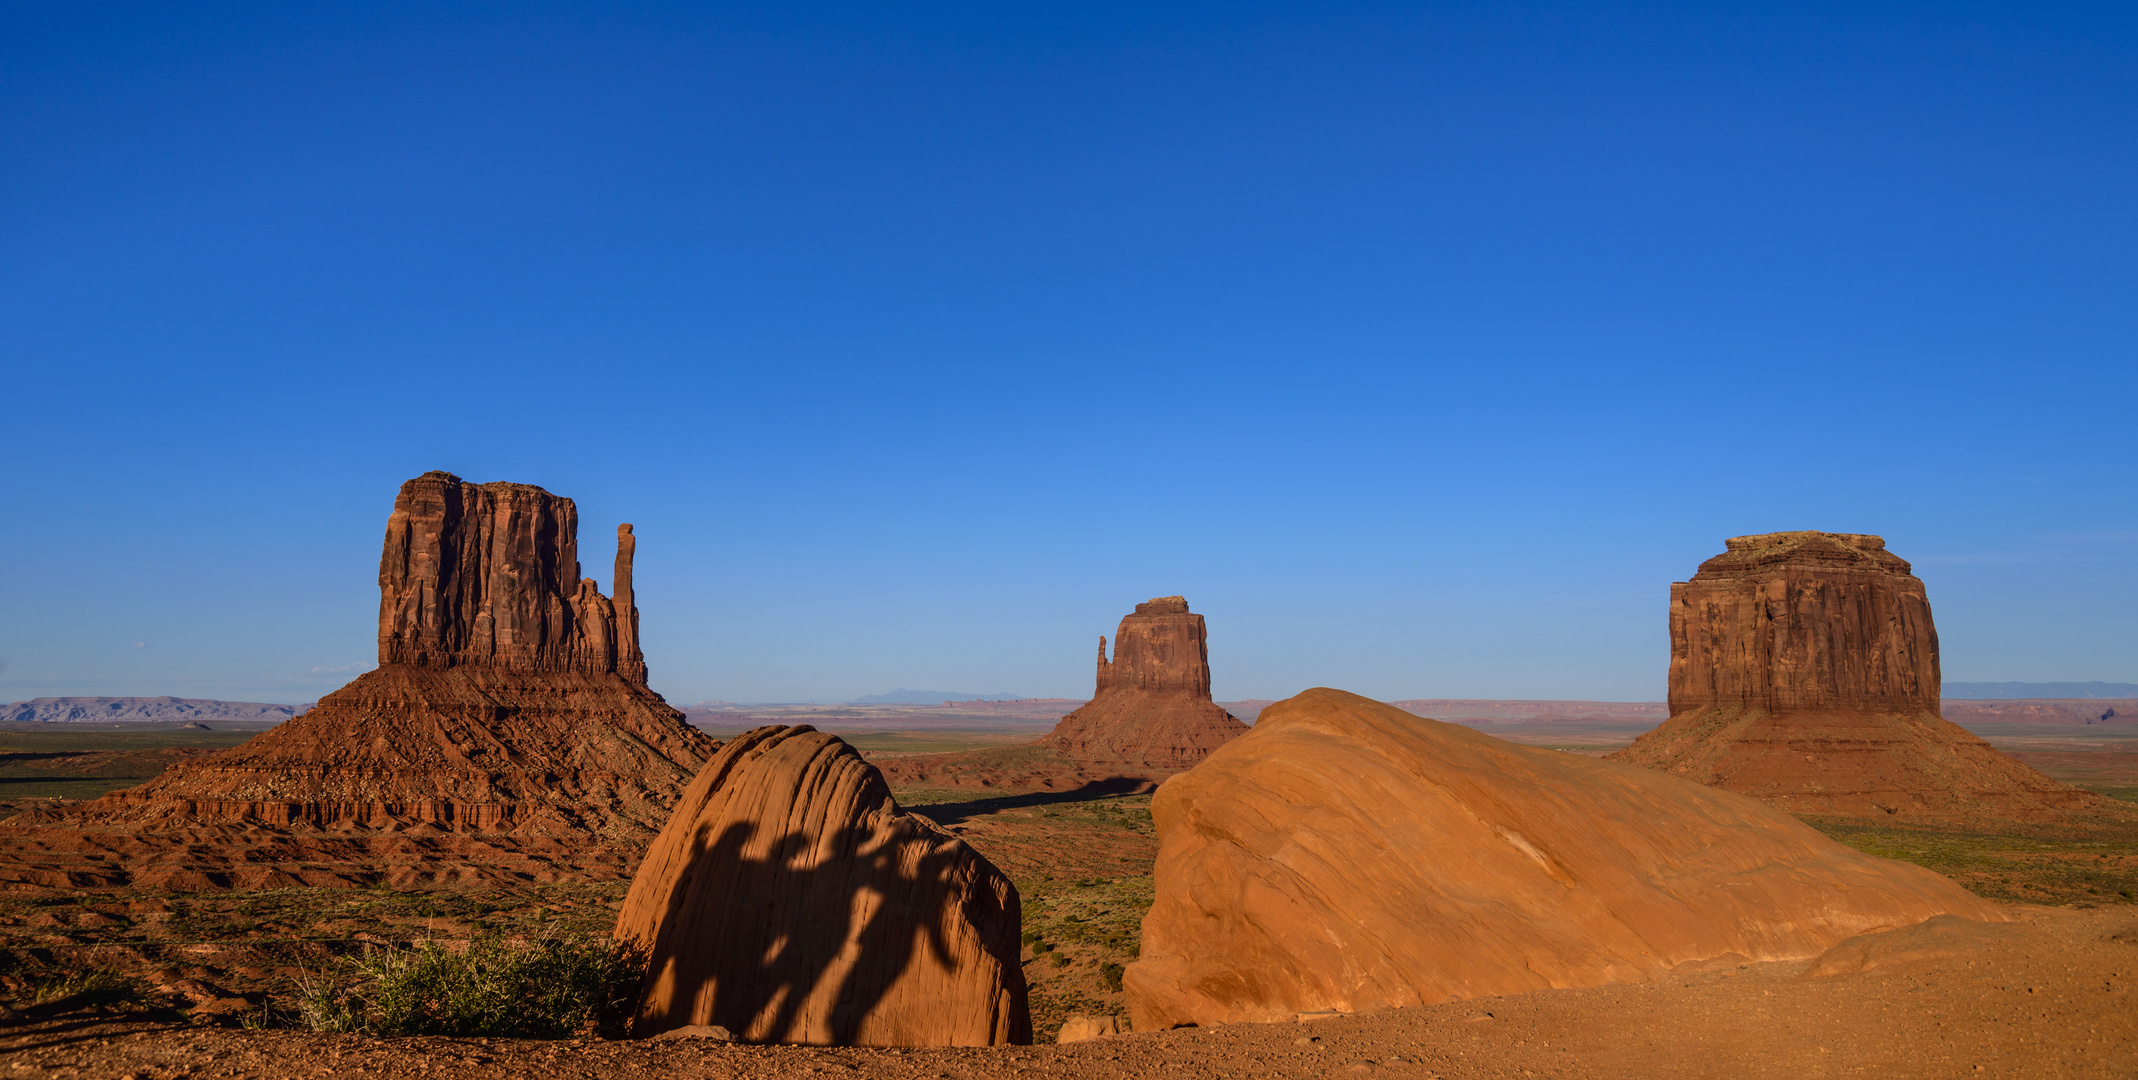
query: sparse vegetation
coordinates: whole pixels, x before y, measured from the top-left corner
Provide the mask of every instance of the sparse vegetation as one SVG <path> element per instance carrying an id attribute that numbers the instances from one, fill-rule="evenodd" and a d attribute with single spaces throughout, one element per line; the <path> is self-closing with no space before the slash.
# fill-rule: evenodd
<path id="1" fill-rule="evenodd" d="M 102 968 L 92 968 L 62 975 L 45 981 L 38 985 L 34 998 L 36 1005 L 57 1004 L 69 1007 L 83 1007 L 129 1003 L 141 997 L 141 987 L 137 980 L 125 975 Z"/>
<path id="2" fill-rule="evenodd" d="M 437 1035 L 467 1037 L 558 1038 L 613 1028 L 623 1020 L 636 993 L 642 968 L 639 960 L 608 939 L 577 935 L 518 942 L 495 936 L 480 937 L 455 950 L 430 941 L 411 947 L 376 947 L 345 961 L 337 977 L 311 977 L 302 988 L 301 1013 L 306 1026 L 316 1031 L 395 1035 Z"/>

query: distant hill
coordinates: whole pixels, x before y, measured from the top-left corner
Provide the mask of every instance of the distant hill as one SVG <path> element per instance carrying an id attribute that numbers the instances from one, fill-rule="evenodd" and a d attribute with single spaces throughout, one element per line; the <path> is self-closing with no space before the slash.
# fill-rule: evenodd
<path id="1" fill-rule="evenodd" d="M 2024 699 L 2105 699 L 2138 698 L 2138 684 L 2101 682 L 2047 682 L 2041 683 L 2021 682 L 1961 683 L 1947 682 L 1942 685 L 1942 697 L 1949 699 L 2001 700 Z"/>
<path id="2" fill-rule="evenodd" d="M 849 704 L 938 704 L 943 702 L 1024 700 L 1026 695 L 1006 693 L 984 694 L 923 690 L 897 689 L 884 694 L 871 695 L 853 699 Z"/>
<path id="3" fill-rule="evenodd" d="M 288 704 L 189 699 L 166 697 L 66 697 L 42 698 L 0 705 L 0 722 L 86 722 L 131 723 L 154 722 L 195 723 L 210 721 L 283 721 L 310 709 L 313 703 Z"/>

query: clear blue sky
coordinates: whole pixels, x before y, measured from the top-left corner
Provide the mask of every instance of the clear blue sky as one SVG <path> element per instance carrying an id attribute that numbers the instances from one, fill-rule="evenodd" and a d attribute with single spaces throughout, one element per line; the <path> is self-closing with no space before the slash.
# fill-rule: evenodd
<path id="1" fill-rule="evenodd" d="M 636 523 L 645 638 L 656 687 L 675 701 L 840 699 L 897 687 L 1087 695 L 1094 645 L 1138 599 L 1180 592 L 1209 617 L 1217 696 L 1273 698 L 1321 683 L 1377 696 L 1659 698 L 1664 688 L 1667 589 L 1736 534 L 1803 528 L 1883 533 L 1929 584 L 1950 680 L 2138 680 L 2138 443 L 2138 18 L 2130 5 L 904 5 L 365 5 L 13 5 L 0 12 L 0 506 L 0 700 L 63 694 L 153 694 L 293 701 L 334 689 L 374 658 L 377 548 L 397 484 L 427 469 L 540 484 L 580 503 L 587 570 L 607 587 L 612 524 Z"/>

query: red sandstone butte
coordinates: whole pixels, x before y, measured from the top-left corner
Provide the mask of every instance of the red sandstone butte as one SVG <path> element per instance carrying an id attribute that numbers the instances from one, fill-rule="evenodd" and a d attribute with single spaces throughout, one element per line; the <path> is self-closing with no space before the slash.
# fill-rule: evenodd
<path id="1" fill-rule="evenodd" d="M 150 782 L 56 814 L 24 815 L 0 826 L 0 881 L 76 886 L 150 884 L 177 888 L 346 883 L 413 884 L 467 878 L 543 880 L 623 877 L 698 769 L 719 746 L 647 687 L 631 587 L 632 527 L 620 526 L 614 601 L 579 574 L 575 504 L 532 485 L 470 482 L 432 471 L 403 485 L 388 521 L 380 568 L 379 667 L 324 698 L 313 709 L 233 749 L 170 769 Z"/>
<path id="2" fill-rule="evenodd" d="M 1179 770 L 1193 767 L 1219 747 L 1250 730 L 1212 700 L 1205 617 L 1190 612 L 1185 598 L 1171 595 L 1142 603 L 1118 625 L 1112 661 L 1108 661 L 1104 636 L 1099 643 L 1095 697 L 1090 702 L 1064 717 L 1042 743 L 1080 761 L 1158 770 Z"/>
<path id="3" fill-rule="evenodd" d="M 982 1046 L 1031 1042 L 1027 989 L 1020 963 L 1020 903 L 1011 881 L 957 836 L 898 807 L 880 773 L 843 740 L 805 726 L 757 728 L 729 742 L 693 781 L 641 865 L 620 913 L 615 935 L 649 960 L 632 1029 L 640 1037 L 692 1026 L 716 1025 L 749 1042 L 887 1046 Z"/>
<path id="4" fill-rule="evenodd" d="M 1689 581 L 1672 584 L 1670 607 L 1669 720 L 1611 757 L 1759 798 L 1788 811 L 1806 814 L 1954 822 L 2058 819 L 2073 812 L 2110 810 L 2109 800 L 2041 776 L 1940 715 L 1938 641 L 1924 584 L 1875 536 L 1804 531 L 1731 538 L 1724 553 L 1706 561 Z"/>

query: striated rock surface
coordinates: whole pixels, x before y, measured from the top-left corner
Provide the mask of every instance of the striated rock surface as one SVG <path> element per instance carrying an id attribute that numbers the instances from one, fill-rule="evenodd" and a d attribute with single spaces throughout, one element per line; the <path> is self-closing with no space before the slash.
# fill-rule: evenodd
<path id="1" fill-rule="evenodd" d="M 1924 585 L 1875 535 L 1792 532 L 1730 538 L 1726 552 L 1703 563 L 1691 580 L 1671 586 L 1669 720 L 1611 757 L 1757 797 L 1797 813 L 1964 822 L 1994 818 L 2040 820 L 2109 807 L 2106 799 L 2043 777 L 1939 715 L 1940 676 L 1937 638 Z"/>
<path id="2" fill-rule="evenodd" d="M 1019 955 L 1020 909 L 1015 886 L 955 835 L 898 807 L 879 772 L 843 741 L 805 725 L 754 729 L 727 744 L 693 781 L 640 867 L 619 917 L 615 935 L 650 958 L 633 1032 L 641 1037 L 695 1025 L 719 1025 L 747 1042 L 891 1046 L 980 1046 L 1031 1042 L 1030 1018 Z"/>
<path id="3" fill-rule="evenodd" d="M 620 527 L 615 602 L 578 574 L 575 507 L 570 500 L 521 484 L 470 484 L 434 471 L 403 484 L 389 519 L 381 564 L 380 665 L 294 718 L 232 750 L 172 767 L 155 780 L 58 813 L 19 816 L 0 826 L 0 882 L 79 886 L 156 884 L 176 888 L 278 884 L 410 884 L 489 877 L 544 881 L 620 877 L 717 744 L 646 687 L 630 581 L 634 537 Z"/>
<path id="4" fill-rule="evenodd" d="M 1314 689 L 1266 709 L 1254 729 L 1160 789 L 1152 808 L 1161 839 L 1153 906 L 1144 921 L 1141 958 L 1127 969 L 1125 985 L 1137 1032 L 1191 1023 L 1278 1020 L 1304 1012 L 1368 1009 L 1641 979 L 1681 964 L 1724 957 L 1755 961 L 1810 958 L 1859 933 L 1911 925 L 1942 914 L 2001 922 L 1999 910 L 1928 870 L 1854 852 L 1758 801 L 1638 768 L 1509 743 L 1337 690 Z"/>
<path id="5" fill-rule="evenodd" d="M 1042 742 L 1075 760 L 1167 772 L 1191 767 L 1249 728 L 1212 701 L 1205 619 L 1190 612 L 1185 598 L 1173 595 L 1142 603 L 1121 621 L 1115 637 L 1113 659 L 1109 661 L 1103 636 L 1099 643 L 1095 697 L 1090 702 L 1066 716 Z"/>

